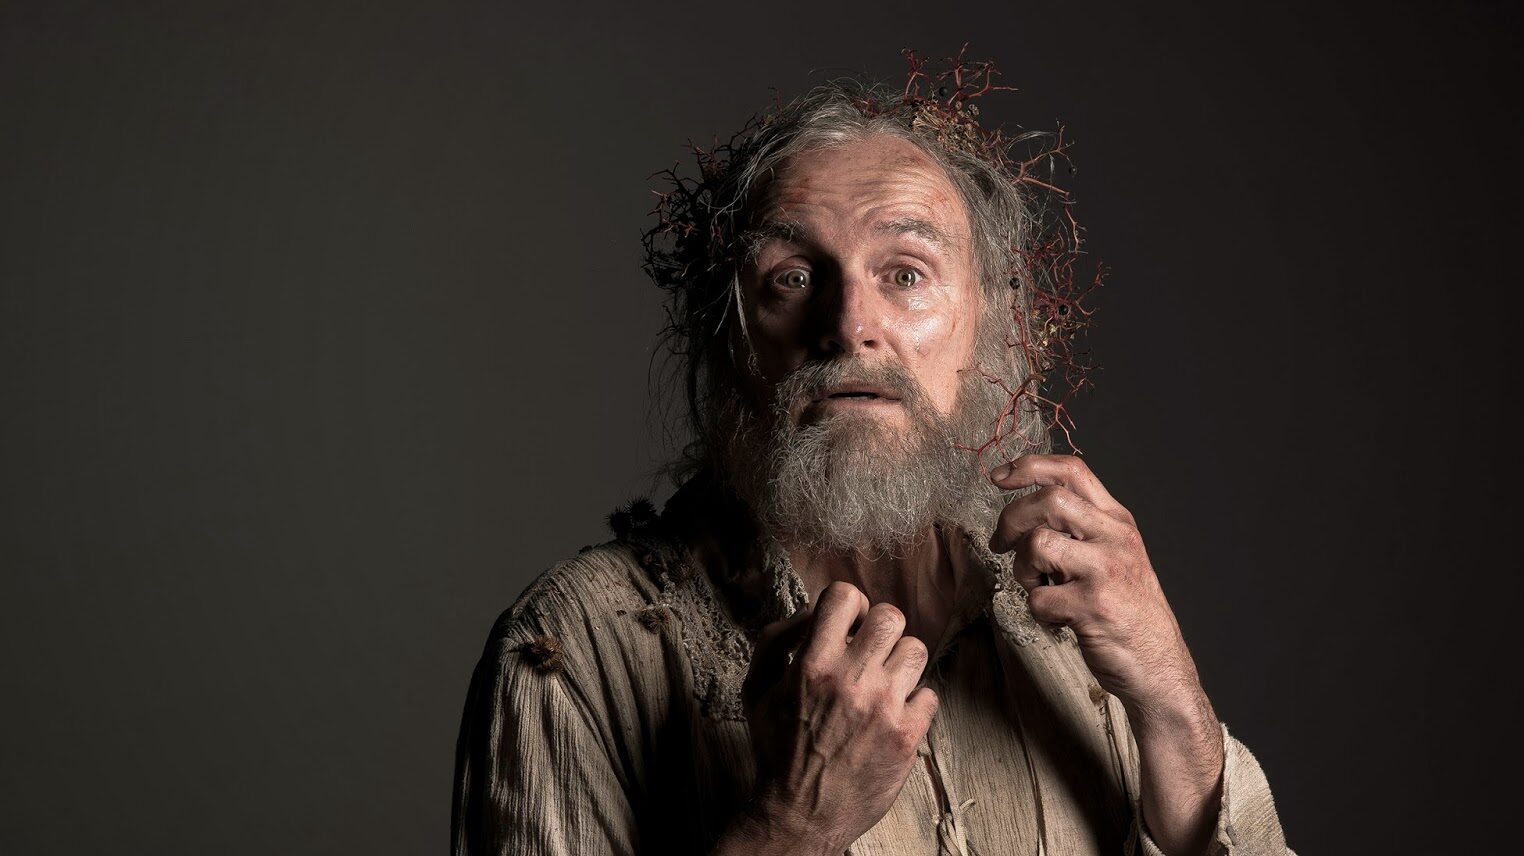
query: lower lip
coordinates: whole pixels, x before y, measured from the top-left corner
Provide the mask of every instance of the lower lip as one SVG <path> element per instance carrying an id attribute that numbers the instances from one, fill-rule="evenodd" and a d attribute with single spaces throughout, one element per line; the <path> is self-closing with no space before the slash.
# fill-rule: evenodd
<path id="1" fill-rule="evenodd" d="M 833 406 L 876 406 L 895 405 L 900 404 L 898 400 L 883 398 L 840 397 L 842 398 L 825 398 L 812 403 L 811 407 Z"/>

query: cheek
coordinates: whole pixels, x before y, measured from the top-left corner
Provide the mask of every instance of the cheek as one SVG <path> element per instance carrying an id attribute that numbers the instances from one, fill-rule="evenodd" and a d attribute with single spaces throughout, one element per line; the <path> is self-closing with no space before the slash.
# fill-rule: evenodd
<path id="1" fill-rule="evenodd" d="M 912 312 L 897 325 L 899 338 L 919 357 L 924 360 L 934 359 L 956 343 L 959 337 L 959 320 L 955 313 L 944 311 Z"/>
<path id="2" fill-rule="evenodd" d="M 895 323 L 898 338 L 922 360 L 955 364 L 960 368 L 967 362 L 976 326 L 973 308 L 963 304 L 936 306 L 930 305 L 930 301 L 924 301 L 929 305 L 914 308 Z"/>
<path id="3" fill-rule="evenodd" d="M 958 305 L 908 313 L 897 325 L 898 334 L 918 368 L 917 374 L 940 411 L 950 412 L 961 383 L 959 372 L 972 362 L 973 338 L 977 326 L 973 307 Z"/>
<path id="4" fill-rule="evenodd" d="M 764 379 L 771 383 L 787 373 L 800 361 L 798 345 L 802 320 L 794 313 L 772 309 L 760 309 L 752 296 L 748 294 L 745 312 L 750 346 L 757 359 L 757 365 Z M 743 334 L 736 327 L 737 353 L 744 353 Z"/>

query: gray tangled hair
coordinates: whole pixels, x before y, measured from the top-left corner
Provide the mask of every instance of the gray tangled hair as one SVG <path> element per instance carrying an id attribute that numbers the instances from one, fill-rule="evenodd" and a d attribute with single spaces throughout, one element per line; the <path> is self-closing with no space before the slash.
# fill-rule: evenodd
<path id="1" fill-rule="evenodd" d="M 1004 392 L 1005 407 L 990 413 L 990 442 L 970 450 L 998 464 L 1023 452 L 1051 450 L 1051 427 L 1067 428 L 1061 399 L 1043 394 L 1044 376 L 1059 366 L 1074 389 L 1086 382 L 1082 372 L 1075 378 L 1071 341 L 1090 311 L 1081 306 L 1072 281 L 1073 257 L 1078 253 L 1079 231 L 1068 211 L 1069 197 L 1051 180 L 1055 162 L 1068 160 L 1061 132 L 1025 132 L 1012 137 L 978 127 L 976 97 L 992 90 L 988 69 L 982 88 L 960 76 L 956 90 L 938 87 L 923 95 L 917 76 L 935 86 L 938 79 L 920 71 L 913 53 L 911 83 L 900 89 L 854 78 L 824 83 L 754 119 L 730 141 L 706 150 L 694 147 L 698 176 L 680 175 L 675 168 L 658 173 L 670 186 L 658 194 L 657 223 L 644 234 L 647 274 L 667 292 L 668 323 L 662 335 L 669 367 L 685 396 L 685 448 L 666 470 L 676 482 L 719 463 L 725 444 L 716 415 L 727 400 L 737 395 L 737 379 L 755 369 L 742 305 L 741 272 L 755 250 L 746 238 L 757 214 L 755 204 L 790 157 L 883 134 L 910 142 L 943 168 L 964 201 L 972 229 L 974 259 L 982 287 L 980 371 Z M 1025 158 L 1011 157 L 1018 148 L 1025 149 Z"/>

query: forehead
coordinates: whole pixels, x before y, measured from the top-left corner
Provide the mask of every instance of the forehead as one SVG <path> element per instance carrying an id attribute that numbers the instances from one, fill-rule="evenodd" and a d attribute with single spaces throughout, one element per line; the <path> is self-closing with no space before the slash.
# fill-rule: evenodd
<path id="1" fill-rule="evenodd" d="M 961 244 L 970 232 L 967 213 L 960 193 L 941 165 L 910 141 L 886 135 L 877 135 L 828 148 L 810 149 L 785 159 L 757 205 L 757 222 L 778 221 L 807 224 L 812 231 L 879 224 L 891 221 L 912 222 L 923 221 L 935 226 L 948 239 Z"/>

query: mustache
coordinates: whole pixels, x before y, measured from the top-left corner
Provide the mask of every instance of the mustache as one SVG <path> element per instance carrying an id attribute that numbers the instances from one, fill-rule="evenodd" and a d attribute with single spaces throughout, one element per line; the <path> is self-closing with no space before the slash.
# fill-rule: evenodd
<path id="1" fill-rule="evenodd" d="M 780 413 L 790 413 L 798 402 L 813 401 L 831 389 L 846 384 L 862 384 L 877 387 L 898 398 L 907 406 L 914 407 L 921 401 L 921 387 L 901 364 L 890 361 L 869 362 L 860 358 L 836 358 L 830 360 L 805 362 L 788 374 L 776 387 L 774 393 L 774 410 Z"/>

